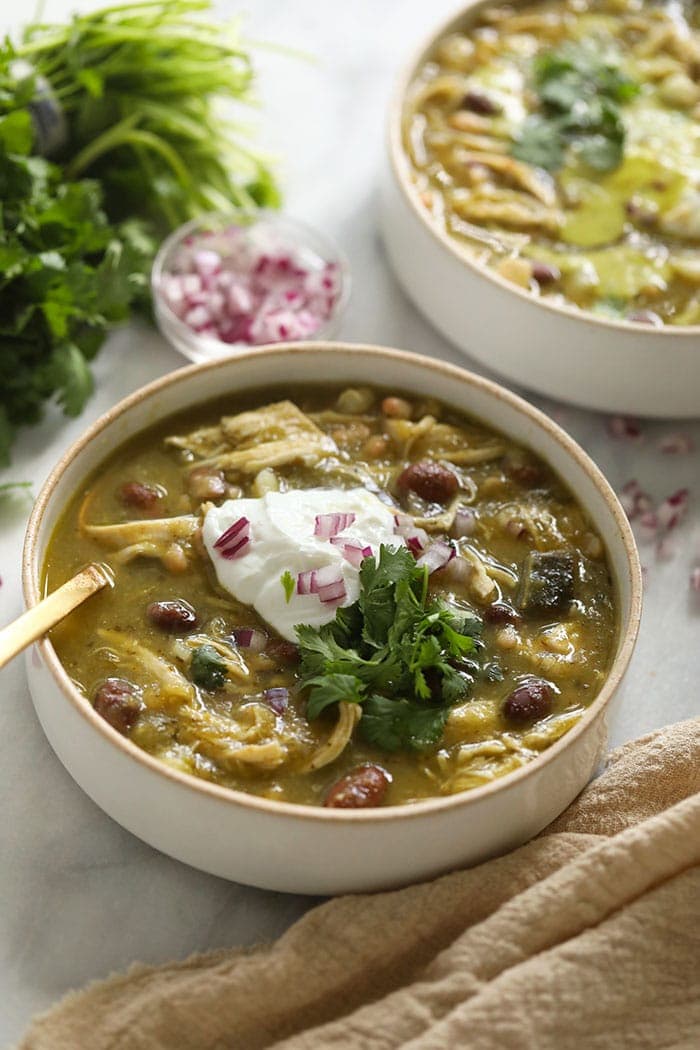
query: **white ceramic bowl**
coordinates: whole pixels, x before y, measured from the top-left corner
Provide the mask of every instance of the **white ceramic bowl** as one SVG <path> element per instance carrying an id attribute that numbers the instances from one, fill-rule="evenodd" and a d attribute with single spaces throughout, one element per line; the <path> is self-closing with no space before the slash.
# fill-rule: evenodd
<path id="1" fill-rule="evenodd" d="M 419 203 L 410 178 L 411 166 L 402 144 L 402 114 L 408 87 L 437 41 L 454 30 L 466 27 L 493 0 L 470 0 L 457 15 L 434 31 L 400 76 L 390 107 L 388 126 L 388 159 L 382 185 L 381 223 L 388 256 L 397 278 L 421 312 L 456 346 L 501 375 L 525 387 L 574 404 L 605 411 L 657 417 L 700 417 L 700 326 L 658 328 L 609 319 L 553 303 L 525 291 L 465 256 L 456 242 L 437 226 Z"/>
<path id="2" fill-rule="evenodd" d="M 73 685 L 48 641 L 39 642 L 27 655 L 28 678 L 37 713 L 55 753 L 85 792 L 120 824 L 165 853 L 219 876 L 270 889 L 315 894 L 368 891 L 415 881 L 506 851 L 533 836 L 564 809 L 592 776 L 605 748 L 608 705 L 628 664 L 637 634 L 641 600 L 641 576 L 636 549 L 626 517 L 608 483 L 585 453 L 547 417 L 499 386 L 451 365 L 399 351 L 366 346 L 311 343 L 244 351 L 235 358 L 180 370 L 139 390 L 97 421 L 61 460 L 39 494 L 28 528 L 23 560 L 23 583 L 28 607 L 40 598 L 40 576 L 47 543 L 64 507 L 87 476 L 121 443 L 164 416 L 231 391 L 237 393 L 287 381 L 291 384 L 365 382 L 437 397 L 499 429 L 547 460 L 576 493 L 605 542 L 615 578 L 619 615 L 619 635 L 614 661 L 603 689 L 578 724 L 532 763 L 499 780 L 464 793 L 392 808 L 356 811 L 307 807 L 272 801 L 229 790 L 173 770 L 135 746 L 108 725 Z"/>

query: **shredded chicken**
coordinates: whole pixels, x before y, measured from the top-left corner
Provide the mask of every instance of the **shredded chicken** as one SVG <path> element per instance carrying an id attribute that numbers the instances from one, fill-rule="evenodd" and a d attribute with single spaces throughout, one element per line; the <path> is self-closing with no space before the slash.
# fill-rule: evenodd
<path id="1" fill-rule="evenodd" d="M 134 637 L 118 631 L 99 628 L 96 633 L 115 654 L 120 660 L 138 671 L 145 672 L 152 680 L 159 701 L 183 703 L 193 703 L 195 699 L 195 688 L 174 665 L 139 642 Z M 147 704 L 149 697 L 149 688 L 143 693 Z"/>
<path id="2" fill-rule="evenodd" d="M 431 433 L 437 422 L 433 415 L 425 415 L 417 422 L 401 419 L 389 419 L 386 423 L 386 431 L 400 450 L 400 458 L 407 459 L 416 443 Z"/>
<path id="3" fill-rule="evenodd" d="M 223 418 L 218 426 L 197 431 L 185 436 L 171 436 L 166 439 L 166 444 L 189 451 L 196 456 L 202 465 L 210 465 L 222 470 L 254 475 L 265 469 L 277 467 L 296 462 L 313 465 L 326 456 L 337 451 L 334 442 L 318 428 L 312 420 L 290 401 L 282 401 L 254 410 Z"/>
<path id="4" fill-rule="evenodd" d="M 413 520 L 416 526 L 428 532 L 449 532 L 453 525 L 458 508 L 464 501 L 462 493 L 458 493 L 454 497 L 444 512 L 433 516 L 413 516 Z"/>
<path id="5" fill-rule="evenodd" d="M 496 590 L 496 586 L 487 569 L 487 565 L 481 557 L 471 547 L 465 547 L 461 552 L 463 557 L 471 564 L 474 570 L 469 579 L 469 586 L 474 595 L 482 602 L 490 600 Z"/>
<path id="6" fill-rule="evenodd" d="M 201 646 L 206 645 L 214 649 L 221 658 L 225 665 L 228 673 L 231 677 L 242 680 L 247 680 L 251 674 L 240 652 L 232 647 L 208 634 L 197 634 L 173 640 L 173 651 L 181 660 L 189 660 L 193 650 Z"/>
<path id="7" fill-rule="evenodd" d="M 538 201 L 519 195 L 507 200 L 474 196 L 455 199 L 454 208 L 459 215 L 476 224 L 487 223 L 501 223 L 505 226 L 521 230 L 539 228 L 554 235 L 558 234 L 564 223 L 564 216 L 560 211 L 543 205 Z"/>
<path id="8" fill-rule="evenodd" d="M 339 715 L 337 723 L 332 733 L 328 739 L 314 754 L 307 765 L 305 771 L 315 771 L 333 762 L 342 752 L 349 742 L 355 727 L 359 721 L 362 713 L 360 705 L 356 703 L 340 702 L 339 706 Z"/>
<path id="9" fill-rule="evenodd" d="M 169 518 L 136 520 L 120 523 L 101 525 L 90 525 L 86 521 L 87 500 L 80 509 L 79 522 L 81 531 L 98 542 L 111 549 L 123 552 L 137 546 L 145 547 L 155 557 L 162 557 L 173 542 L 191 539 L 199 525 L 199 519 L 193 515 L 186 515 Z"/>
<path id="10" fill-rule="evenodd" d="M 459 162 L 465 164 L 478 163 L 494 171 L 541 202 L 545 207 L 550 208 L 555 207 L 557 200 L 555 185 L 551 176 L 543 170 L 517 160 L 510 156 L 499 153 L 477 152 L 470 152 L 466 150 L 459 153 Z"/>
<path id="11" fill-rule="evenodd" d="M 254 709 L 249 726 L 243 724 L 240 718 L 226 717 L 209 710 L 199 710 L 192 708 L 180 713 L 182 723 L 178 735 L 179 739 L 187 743 L 200 753 L 211 758 L 225 768 L 234 769 L 238 766 L 255 767 L 261 770 L 274 770 L 284 763 L 288 756 L 288 747 L 274 736 L 274 715 L 260 705 L 248 705 L 243 711 L 248 712 Z"/>

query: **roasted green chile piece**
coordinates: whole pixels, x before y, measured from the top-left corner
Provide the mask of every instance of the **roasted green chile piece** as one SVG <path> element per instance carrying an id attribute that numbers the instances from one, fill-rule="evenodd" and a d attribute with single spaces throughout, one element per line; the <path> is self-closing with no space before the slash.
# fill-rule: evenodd
<path id="1" fill-rule="evenodd" d="M 573 551 L 530 551 L 523 564 L 517 600 L 517 606 L 522 615 L 537 616 L 564 611 L 573 598 L 577 561 Z"/>

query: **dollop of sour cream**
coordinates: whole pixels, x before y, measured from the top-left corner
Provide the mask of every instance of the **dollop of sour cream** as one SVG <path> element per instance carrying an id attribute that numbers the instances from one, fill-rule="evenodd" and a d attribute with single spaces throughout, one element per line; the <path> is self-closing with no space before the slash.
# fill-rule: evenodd
<path id="1" fill-rule="evenodd" d="M 397 548 L 405 543 L 396 533 L 394 512 L 373 494 L 362 488 L 347 489 L 311 489 L 269 493 L 262 497 L 230 500 L 207 511 L 203 524 L 203 539 L 221 586 L 240 602 L 250 606 L 285 639 L 297 641 L 295 626 L 301 624 L 320 626 L 334 619 L 338 607 L 352 604 L 360 596 L 359 567 L 346 557 L 342 540 L 352 547 L 369 548 L 377 558 L 381 544 Z M 334 603 L 323 603 L 315 593 L 299 593 L 298 580 L 300 574 L 330 566 L 344 582 L 345 598 Z M 242 554 L 227 559 L 215 545 L 221 535 L 242 517 L 249 521 L 249 540 Z M 335 543 L 317 534 L 317 518 L 330 514 L 355 516 L 351 523 L 337 534 Z M 294 582 L 294 590 L 288 597 L 283 579 L 288 572 Z"/>

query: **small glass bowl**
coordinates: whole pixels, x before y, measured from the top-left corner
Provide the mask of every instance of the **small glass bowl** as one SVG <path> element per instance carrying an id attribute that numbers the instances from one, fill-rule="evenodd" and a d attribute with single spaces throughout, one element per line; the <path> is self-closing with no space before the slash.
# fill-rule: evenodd
<path id="1" fill-rule="evenodd" d="M 245 347 L 270 342 L 329 339 L 335 334 L 349 298 L 351 282 L 349 265 L 345 256 L 331 240 L 312 228 L 285 215 L 271 211 L 262 211 L 251 215 L 216 213 L 206 214 L 179 227 L 162 244 L 153 263 L 151 281 L 155 317 L 160 331 L 176 349 L 191 360 L 197 362 L 226 357 Z M 334 273 L 334 299 L 328 316 L 322 319 L 315 330 L 285 335 L 277 333 L 273 337 L 225 340 L 210 332 L 197 330 L 183 319 L 197 303 L 190 301 L 177 313 L 165 291 L 169 277 L 191 275 L 187 262 L 195 253 L 209 250 L 220 254 L 224 270 L 229 274 L 241 274 L 244 281 L 253 271 L 237 269 L 231 258 L 233 240 L 244 239 L 235 246 L 238 253 L 249 251 L 292 253 L 295 262 L 303 264 L 306 273 L 321 276 L 329 263 Z M 280 296 L 296 294 L 284 292 L 284 273 L 280 278 Z M 207 296 L 214 290 L 211 286 L 200 294 Z"/>

